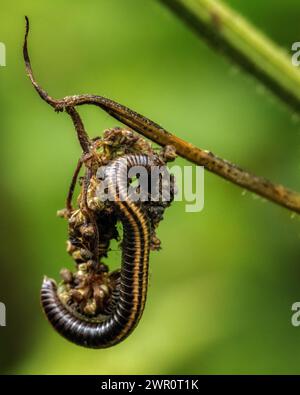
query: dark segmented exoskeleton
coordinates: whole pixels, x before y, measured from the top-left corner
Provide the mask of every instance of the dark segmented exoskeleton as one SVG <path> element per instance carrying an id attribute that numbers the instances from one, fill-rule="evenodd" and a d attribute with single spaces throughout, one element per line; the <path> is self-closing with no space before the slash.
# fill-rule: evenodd
<path id="1" fill-rule="evenodd" d="M 148 155 L 126 155 L 114 160 L 106 167 L 105 174 L 109 191 L 114 194 L 112 203 L 115 207 L 123 226 L 122 258 L 119 282 L 112 297 L 111 311 L 109 315 L 91 319 L 74 311 L 60 300 L 55 282 L 48 278 L 44 279 L 41 290 L 41 300 L 43 309 L 52 326 L 63 336 L 69 340 L 79 345 L 94 348 L 104 348 L 117 344 L 126 338 L 136 326 L 143 312 L 146 300 L 148 280 L 148 271 L 150 244 L 150 222 L 142 204 L 131 200 L 130 195 L 126 196 L 125 190 L 128 185 L 128 180 L 124 176 L 132 166 L 143 166 L 149 173 L 151 169 L 152 161 Z"/>

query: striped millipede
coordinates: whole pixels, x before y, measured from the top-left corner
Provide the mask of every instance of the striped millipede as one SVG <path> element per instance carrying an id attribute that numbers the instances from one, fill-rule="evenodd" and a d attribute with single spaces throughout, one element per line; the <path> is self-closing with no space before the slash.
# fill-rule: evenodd
<path id="1" fill-rule="evenodd" d="M 114 203 L 118 216 L 122 223 L 123 231 L 122 256 L 119 287 L 111 313 L 101 320 L 90 319 L 73 311 L 61 301 L 57 293 L 57 287 L 54 280 L 45 277 L 42 284 L 41 293 L 41 304 L 47 318 L 56 331 L 69 340 L 78 345 L 93 348 L 104 348 L 112 346 L 122 341 L 131 333 L 138 323 L 143 312 L 146 300 L 148 280 L 148 271 L 150 244 L 150 223 L 142 205 L 131 200 L 130 195 L 121 200 L 127 186 L 127 177 L 123 177 L 132 166 L 143 166 L 149 173 L 152 162 L 149 156 L 141 154 L 133 154 L 119 157 L 106 166 L 105 174 L 109 191 L 114 194 Z"/>

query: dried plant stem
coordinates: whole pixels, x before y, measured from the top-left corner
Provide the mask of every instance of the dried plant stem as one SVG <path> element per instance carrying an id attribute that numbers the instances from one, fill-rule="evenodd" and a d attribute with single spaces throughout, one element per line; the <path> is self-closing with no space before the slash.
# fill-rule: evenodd
<path id="1" fill-rule="evenodd" d="M 269 89 L 296 113 L 300 113 L 300 73 L 298 69 L 292 65 L 291 60 L 285 52 L 255 27 L 227 5 L 220 1 L 216 0 L 159 0 L 164 4 L 197 33 L 200 38 L 205 40 L 210 46 L 219 51 L 229 58 L 236 64 L 253 76 Z"/>
<path id="2" fill-rule="evenodd" d="M 39 86 L 34 78 L 28 53 L 27 42 L 29 27 L 27 19 L 27 26 L 23 51 L 27 74 L 36 90 L 42 99 L 52 106 L 57 111 L 62 111 L 66 110 L 70 115 L 73 111 L 69 108 L 86 104 L 98 106 L 115 118 L 154 142 L 162 146 L 171 145 L 175 147 L 177 154 L 191 162 L 203 166 L 211 172 L 231 182 L 295 212 L 300 213 L 300 194 L 290 190 L 281 185 L 274 184 L 264 178 L 258 177 L 223 159 L 219 158 L 210 152 L 199 148 L 173 135 L 160 126 L 149 119 L 126 107 L 116 102 L 101 96 L 91 95 L 79 95 L 69 96 L 58 100 L 51 97 Z M 78 137 L 84 128 L 77 128 Z"/>

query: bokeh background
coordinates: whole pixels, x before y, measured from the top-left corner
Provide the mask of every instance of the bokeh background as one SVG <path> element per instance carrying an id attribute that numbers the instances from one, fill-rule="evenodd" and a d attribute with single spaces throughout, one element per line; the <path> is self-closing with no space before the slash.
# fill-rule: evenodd
<path id="1" fill-rule="evenodd" d="M 115 99 L 149 117 L 184 139 L 239 164 L 257 174 L 299 190 L 300 123 L 298 118 L 286 109 L 257 83 L 212 51 L 156 0 L 23 1 L 16 0 L 1 3 L 0 40 L 7 45 L 7 67 L 0 67 L 1 226 L 0 299 L 7 306 L 7 327 L 0 327 L 0 373 L 35 374 L 107 374 L 300 373 L 300 329 L 291 325 L 291 305 L 300 299 L 300 220 L 286 210 L 247 193 L 209 173 L 205 173 L 205 209 L 198 213 L 185 213 L 185 202 L 174 204 L 167 212 L 158 232 L 163 244 L 162 252 L 151 254 L 151 276 L 147 306 L 139 326 L 127 340 L 114 348 L 96 351 L 80 348 L 59 337 L 46 322 L 39 305 L 39 291 L 43 274 L 58 279 L 61 267 L 73 268 L 72 260 L 65 252 L 66 222 L 56 217 L 56 210 L 63 207 L 71 175 L 80 153 L 71 122 L 66 114 L 57 114 L 39 98 L 26 77 L 22 57 L 24 15 L 30 16 L 31 30 L 29 47 L 37 80 L 55 97 L 78 93 L 96 93 Z M 293 41 L 300 41 L 300 4 L 298 0 L 228 1 L 289 53 Z M 97 108 L 79 109 L 91 136 L 100 135 L 105 128 L 114 126 L 118 123 Z M 117 265 L 121 252 L 116 250 L 109 255 L 113 265 Z M 188 164 L 179 159 L 178 164 Z"/>

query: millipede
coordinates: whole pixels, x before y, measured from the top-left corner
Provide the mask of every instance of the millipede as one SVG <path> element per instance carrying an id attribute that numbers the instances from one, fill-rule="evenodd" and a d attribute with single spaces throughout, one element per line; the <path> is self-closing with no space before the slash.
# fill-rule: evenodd
<path id="1" fill-rule="evenodd" d="M 60 300 L 57 294 L 57 288 L 53 280 L 45 278 L 41 289 L 41 300 L 44 311 L 50 323 L 64 337 L 79 345 L 94 348 L 104 348 L 117 344 L 128 336 L 136 326 L 142 314 L 146 301 L 148 278 L 148 269 L 150 245 L 150 223 L 143 209 L 134 202 L 129 197 L 122 202 L 120 195 L 128 185 L 120 185 L 121 173 L 134 166 L 143 166 L 148 170 L 150 166 L 149 159 L 146 155 L 127 155 L 113 161 L 106 169 L 109 189 L 116 185 L 116 192 L 114 199 L 118 214 L 123 226 L 122 258 L 118 296 L 117 301 L 111 314 L 99 322 L 90 322 L 86 318 L 74 315 Z"/>

